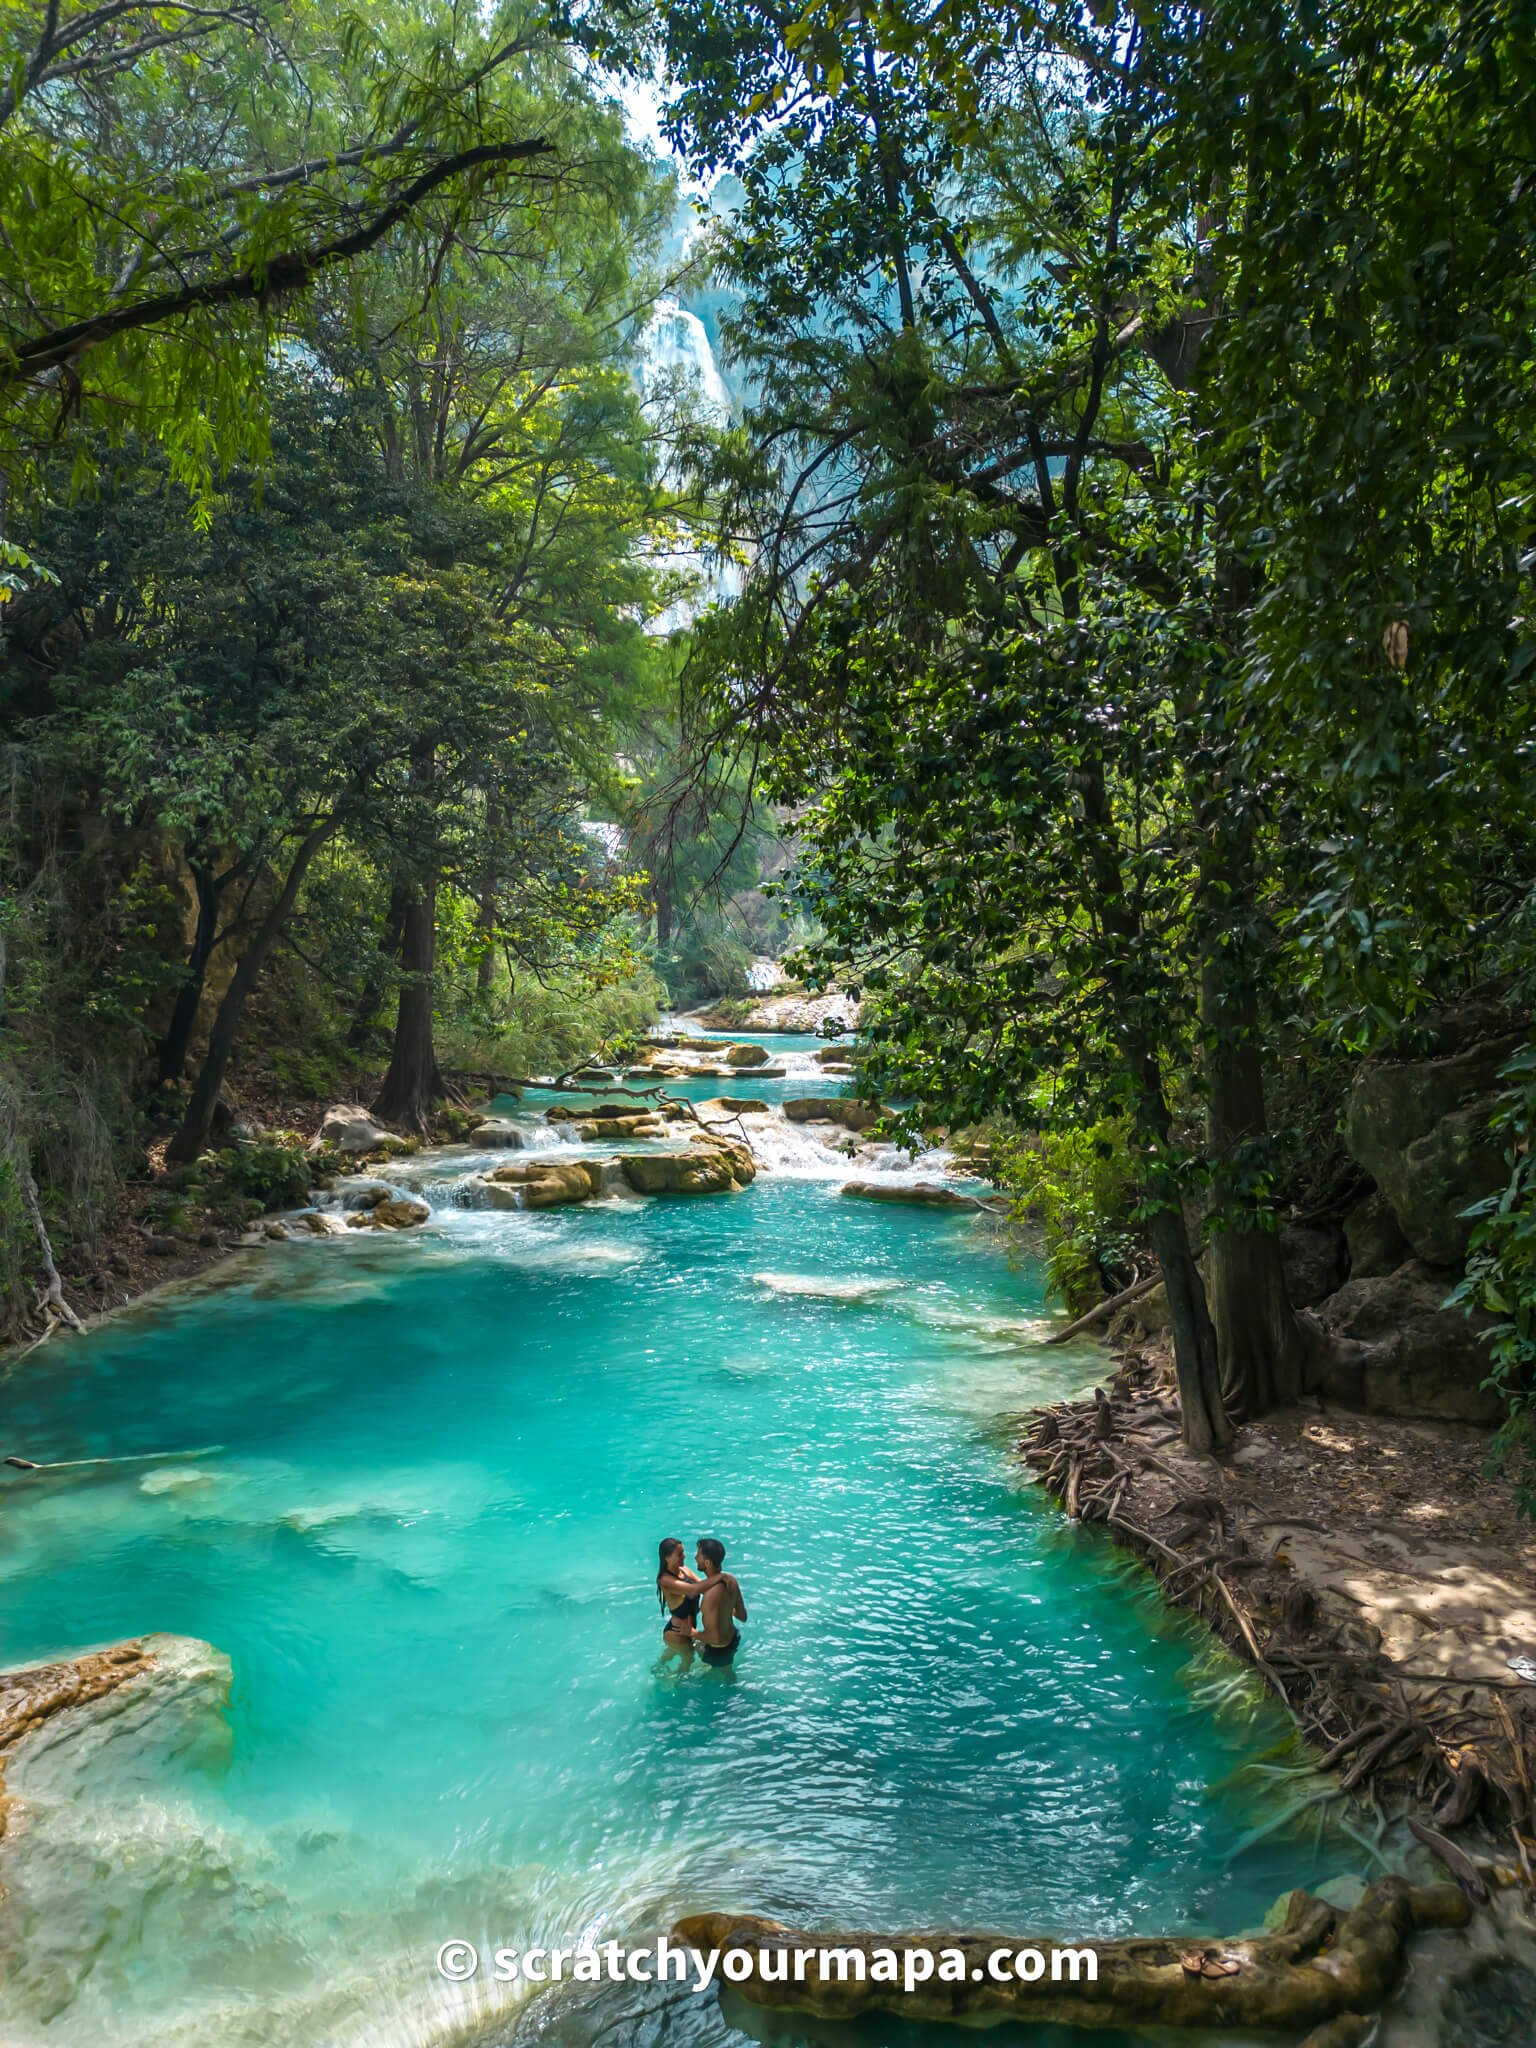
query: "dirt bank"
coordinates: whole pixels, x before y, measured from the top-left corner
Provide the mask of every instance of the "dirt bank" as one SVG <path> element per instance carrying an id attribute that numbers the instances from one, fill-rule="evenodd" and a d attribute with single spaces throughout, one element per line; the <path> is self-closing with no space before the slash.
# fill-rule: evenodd
<path id="1" fill-rule="evenodd" d="M 1517 1517 L 1507 1489 L 1485 1477 L 1489 1435 L 1469 1425 L 1404 1422 L 1310 1405 L 1243 1427 L 1232 1450 L 1219 1460 L 1181 1447 L 1168 1358 L 1156 1350 L 1130 1353 L 1094 1398 L 1036 1412 L 1021 1447 L 1026 1462 L 1074 1518 L 1099 1522 L 1147 1561 L 1171 1602 L 1199 1613 L 1237 1653 L 1256 1666 L 1348 1789 L 1363 1790 L 1407 1823 L 1475 1895 L 1488 1874 L 1489 1846 L 1509 1877 L 1536 1890 L 1536 1688 L 1509 1660 L 1536 1657 L 1536 1528 Z M 1464 1851 L 1451 1837 L 1472 1822 L 1481 1824 Z"/>

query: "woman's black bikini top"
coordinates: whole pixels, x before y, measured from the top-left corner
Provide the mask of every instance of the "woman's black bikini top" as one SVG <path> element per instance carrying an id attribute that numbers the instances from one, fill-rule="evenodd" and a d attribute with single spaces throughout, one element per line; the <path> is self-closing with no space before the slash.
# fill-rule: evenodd
<path id="1" fill-rule="evenodd" d="M 682 1621 L 691 1625 L 697 1622 L 701 1596 L 698 1592 L 688 1596 L 675 1607 L 668 1606 L 669 1621 Z M 662 1593 L 663 1604 L 667 1604 L 665 1593 Z"/>

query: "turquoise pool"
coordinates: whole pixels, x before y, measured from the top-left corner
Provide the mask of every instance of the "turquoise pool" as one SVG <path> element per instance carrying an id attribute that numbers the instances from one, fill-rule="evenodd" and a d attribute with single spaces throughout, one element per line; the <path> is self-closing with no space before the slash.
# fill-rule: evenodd
<path id="1" fill-rule="evenodd" d="M 34 1480 L 8 1473 L 0 1497 L 0 1638 L 6 1663 L 154 1629 L 207 1639 L 234 1664 L 227 1721 L 141 1732 L 34 1765 L 16 1781 L 41 1818 L 0 1853 L 12 1895 L 0 2033 L 11 2047 L 391 2048 L 451 2040 L 739 2044 L 744 2024 L 778 2039 L 913 2043 L 920 2033 L 891 2021 L 844 2034 L 752 2019 L 731 2000 L 659 2007 L 628 1991 L 500 2009 L 501 1987 L 442 1985 L 431 1956 L 450 1934 L 503 1945 L 655 1931 L 679 1911 L 718 1903 L 829 1925 L 981 1924 L 1082 1936 L 1256 1922 L 1281 1889 L 1339 1867 L 1275 1836 L 1244 1846 L 1264 1817 L 1262 1773 L 1213 1790 L 1285 1738 L 1286 1723 L 1152 1602 L 1137 1575 L 1017 1482 L 1010 1419 L 1032 1402 L 1084 1385 L 1093 1357 L 1043 1349 L 1039 1273 L 1007 1262 L 979 1218 L 841 1200 L 835 1176 L 766 1175 L 740 1197 L 639 1200 L 527 1216 L 455 1206 L 462 1156 L 415 1164 L 436 1207 L 422 1231 L 273 1246 L 212 1286 L 30 1359 L 4 1381 L 5 1447 L 39 1459 L 210 1448 L 203 1457 Z M 663 1669 L 652 1575 L 659 1536 L 723 1538 L 752 1610 L 735 1675 Z"/>

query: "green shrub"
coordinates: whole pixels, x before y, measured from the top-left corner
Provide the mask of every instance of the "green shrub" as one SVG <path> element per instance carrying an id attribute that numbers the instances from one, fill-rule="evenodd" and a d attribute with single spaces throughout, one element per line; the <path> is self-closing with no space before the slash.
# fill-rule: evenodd
<path id="1" fill-rule="evenodd" d="M 1081 1129 L 1035 1133 L 1002 1149 L 1000 1179 L 1020 1217 L 1033 1222 L 1043 1234 L 1048 1289 L 1073 1314 L 1081 1313 L 1129 1278 L 1136 1239 L 1129 1223 L 1135 1200 L 1135 1184 L 1124 1125 L 1108 1122 Z"/>
<path id="2" fill-rule="evenodd" d="M 306 1200 L 314 1180 L 315 1164 L 295 1145 L 265 1140 L 244 1143 L 216 1154 L 225 1195 L 259 1204 L 260 1212 L 299 1206 Z"/>

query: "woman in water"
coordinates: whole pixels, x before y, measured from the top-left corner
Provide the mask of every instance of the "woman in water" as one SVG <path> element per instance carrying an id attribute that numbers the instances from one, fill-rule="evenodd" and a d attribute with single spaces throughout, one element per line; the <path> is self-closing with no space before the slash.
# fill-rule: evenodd
<path id="1" fill-rule="evenodd" d="M 685 1546 L 679 1538 L 665 1538 L 659 1545 L 659 1568 L 656 1581 L 659 1602 L 666 1617 L 663 1634 L 666 1655 L 678 1655 L 686 1666 L 692 1662 L 693 1645 L 703 1640 L 697 1628 L 700 1600 L 707 1581 L 697 1577 L 685 1564 Z"/>

